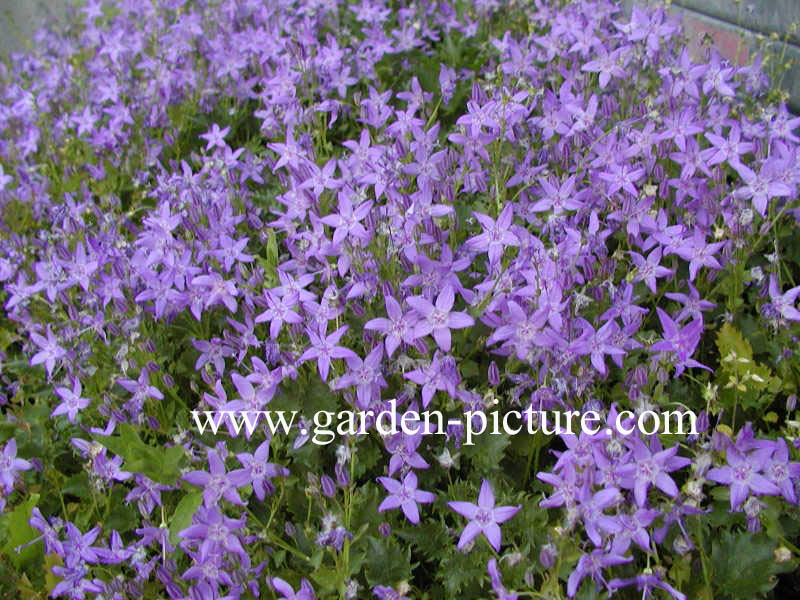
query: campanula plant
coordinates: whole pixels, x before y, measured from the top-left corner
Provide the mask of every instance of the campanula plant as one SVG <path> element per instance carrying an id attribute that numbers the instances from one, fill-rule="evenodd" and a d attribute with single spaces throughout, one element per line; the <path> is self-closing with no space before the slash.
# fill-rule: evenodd
<path id="1" fill-rule="evenodd" d="M 623 9 L 614 0 L 435 1 L 89 0 L 73 11 L 65 27 L 42 29 L 30 53 L 13 54 L 0 68 L 0 597 L 85 599 L 162 598 L 443 599 L 456 598 L 782 598 L 799 587 L 798 436 L 800 240 L 800 120 L 772 98 L 761 61 L 734 66 L 710 46 L 690 53 L 677 20 L 663 7 Z M 554 412 L 598 427 L 553 434 Z"/>

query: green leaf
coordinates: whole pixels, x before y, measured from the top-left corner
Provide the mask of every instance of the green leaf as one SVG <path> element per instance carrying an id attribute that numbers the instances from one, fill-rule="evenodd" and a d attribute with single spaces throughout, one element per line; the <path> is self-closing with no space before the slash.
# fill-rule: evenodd
<path id="1" fill-rule="evenodd" d="M 341 578 L 338 572 L 334 569 L 326 567 L 318 567 L 311 576 L 317 585 L 324 590 L 329 591 L 333 591 L 338 588 Z"/>
<path id="2" fill-rule="evenodd" d="M 720 398 L 724 404 L 730 406 L 738 402 L 745 408 L 763 408 L 772 401 L 772 396 L 760 394 L 766 389 L 780 389 L 780 382 L 774 382 L 770 369 L 764 365 L 756 363 L 753 359 L 753 351 L 751 345 L 734 326 L 729 323 L 724 323 L 717 335 L 716 344 L 720 353 L 720 366 L 716 374 L 716 383 L 720 391 Z"/>
<path id="3" fill-rule="evenodd" d="M 66 485 L 61 489 L 62 494 L 69 494 L 81 498 L 89 497 L 90 494 L 88 473 L 82 472 L 74 475 L 67 480 Z"/>
<path id="4" fill-rule="evenodd" d="M 120 436 L 108 436 L 94 435 L 93 439 L 115 454 L 121 456 L 125 461 L 124 468 L 129 471 L 142 473 L 155 482 L 173 486 L 180 474 L 180 464 L 184 455 L 182 446 L 175 446 L 165 450 L 150 446 L 141 440 L 135 430 L 129 424 L 122 424 L 118 426 Z"/>
<path id="5" fill-rule="evenodd" d="M 723 365 L 725 364 L 726 360 L 732 353 L 736 356 L 730 359 L 734 361 L 736 357 L 752 360 L 753 354 L 751 346 L 738 330 L 732 324 L 725 322 L 717 335 L 716 342 Z"/>
<path id="6" fill-rule="evenodd" d="M 410 556 L 389 540 L 371 537 L 367 539 L 370 549 L 367 555 L 365 574 L 369 586 L 380 585 L 387 585 L 392 586 L 401 581 L 408 579 L 411 575 Z"/>
<path id="7" fill-rule="evenodd" d="M 170 543 L 175 546 L 180 539 L 177 535 L 191 525 L 192 518 L 196 511 L 202 501 L 202 491 L 195 491 L 184 496 L 179 502 L 170 520 L 169 528 L 170 534 Z"/>
<path id="8" fill-rule="evenodd" d="M 712 565 L 719 591 L 733 599 L 750 600 L 771 590 L 777 582 L 775 575 L 792 569 L 796 566 L 793 560 L 776 564 L 774 552 L 776 544 L 763 535 L 747 532 L 735 534 L 725 530 L 720 539 L 714 541 L 712 547 Z"/>
<path id="9" fill-rule="evenodd" d="M 7 543 L 3 546 L 2 551 L 18 569 L 35 561 L 43 556 L 43 547 L 40 541 L 17 552 L 17 548 L 25 545 L 40 536 L 39 532 L 30 526 L 29 521 L 32 516 L 32 510 L 38 504 L 39 494 L 32 494 L 26 501 L 18 505 L 9 513 L 5 517 L 3 521 L 8 537 Z"/>
<path id="10" fill-rule="evenodd" d="M 461 597 L 472 598 L 485 597 L 485 594 L 480 594 L 481 582 L 486 575 L 486 569 L 485 562 L 488 557 L 479 550 L 475 550 L 466 554 L 459 551 L 454 552 L 443 558 L 437 577 L 441 580 L 446 592 L 446 597 L 451 598 Z M 480 542 L 479 549 L 484 542 Z"/>
<path id="11" fill-rule="evenodd" d="M 177 479 L 180 475 L 180 471 L 185 454 L 184 448 L 180 445 L 176 445 L 167 449 L 164 453 L 164 458 L 161 470 L 162 483 L 163 483 L 174 484 Z"/>
<path id="12" fill-rule="evenodd" d="M 462 453 L 464 457 L 469 458 L 476 473 L 482 476 L 493 474 L 500 470 L 501 464 L 505 450 L 511 442 L 510 436 L 501 430 L 496 436 L 493 430 L 494 412 L 487 415 L 487 427 L 483 434 L 474 436 L 474 444 L 469 446 L 462 446 Z M 502 417 L 500 419 L 502 426 Z"/>

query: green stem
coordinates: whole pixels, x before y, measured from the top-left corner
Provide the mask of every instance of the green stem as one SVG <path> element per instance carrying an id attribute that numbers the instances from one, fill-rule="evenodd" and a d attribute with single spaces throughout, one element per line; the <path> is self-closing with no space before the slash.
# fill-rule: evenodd
<path id="1" fill-rule="evenodd" d="M 268 538 L 271 543 L 283 549 L 308 563 L 311 563 L 311 559 L 307 556 L 297 549 L 290 546 L 281 539 L 272 533 L 252 511 L 249 507 L 245 507 L 245 509 L 248 514 L 260 527 L 264 536 Z"/>
<path id="2" fill-rule="evenodd" d="M 701 562 L 705 586 L 704 592 L 710 593 L 712 589 L 707 561 L 708 559 L 705 551 L 704 542 L 704 537 L 702 531 L 703 524 L 696 520 L 695 530 L 698 537 L 698 547 L 700 551 Z"/>

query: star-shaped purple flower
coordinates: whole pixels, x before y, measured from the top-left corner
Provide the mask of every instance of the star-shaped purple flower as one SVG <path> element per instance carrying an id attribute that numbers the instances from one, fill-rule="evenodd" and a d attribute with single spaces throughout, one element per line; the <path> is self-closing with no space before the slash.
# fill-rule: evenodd
<path id="1" fill-rule="evenodd" d="M 338 345 L 339 341 L 349 328 L 346 325 L 341 327 L 329 335 L 325 335 L 325 326 L 321 327 L 318 334 L 312 330 L 307 330 L 308 335 L 313 345 L 303 353 L 298 361 L 301 363 L 313 359 L 317 360 L 318 371 L 323 381 L 326 381 L 329 373 L 332 358 L 342 359 L 358 357 L 355 352 L 343 346 Z"/>
<path id="2" fill-rule="evenodd" d="M 647 499 L 647 490 L 653 485 L 672 498 L 677 497 L 679 491 L 676 484 L 668 474 L 673 471 L 678 470 L 691 463 L 691 459 L 676 456 L 679 448 L 677 444 L 669 449 L 653 452 L 638 438 L 633 438 L 631 462 L 620 467 L 617 472 L 620 477 L 620 486 L 626 489 L 633 489 L 637 505 L 641 507 L 645 506 Z"/>
<path id="3" fill-rule="evenodd" d="M 57 387 L 55 391 L 57 396 L 63 401 L 51 412 L 51 417 L 66 414 L 70 423 L 75 425 L 75 420 L 79 411 L 87 407 L 90 403 L 89 399 L 81 397 L 82 385 L 78 379 L 74 377 L 72 389 L 65 387 Z"/>
<path id="4" fill-rule="evenodd" d="M 396 508 L 401 508 L 407 519 L 415 525 L 419 523 L 418 503 L 431 503 L 436 499 L 433 493 L 417 489 L 418 480 L 416 474 L 412 471 L 407 474 L 402 482 L 388 477 L 379 477 L 378 480 L 390 494 L 378 507 L 379 512 Z"/>
<path id="5" fill-rule="evenodd" d="M 764 476 L 761 472 L 768 466 L 768 462 L 773 452 L 772 447 L 759 448 L 745 455 L 739 452 L 735 447 L 731 446 L 726 452 L 727 465 L 709 470 L 705 477 L 709 480 L 724 485 L 730 486 L 730 502 L 732 511 L 737 508 L 751 495 L 781 495 L 781 489 Z"/>
<path id="6" fill-rule="evenodd" d="M 32 468 L 32 464 L 28 461 L 16 457 L 17 453 L 17 444 L 15 439 L 11 438 L 0 453 L 0 484 L 2 487 L 5 495 L 10 494 L 13 489 L 17 471 L 28 470 Z M 3 508 L 0 503 L 0 510 Z"/>
<path id="7" fill-rule="evenodd" d="M 460 551 L 482 532 L 494 549 L 499 552 L 501 544 L 501 533 L 499 525 L 510 519 L 521 509 L 521 505 L 511 506 L 495 507 L 495 497 L 491 486 L 488 480 L 484 479 L 481 486 L 477 504 L 461 501 L 452 501 L 447 503 L 451 509 L 470 520 L 462 532 L 457 546 Z"/>
<path id="8" fill-rule="evenodd" d="M 496 221 L 489 216 L 475 212 L 473 214 L 483 228 L 483 232 L 467 240 L 466 245 L 473 250 L 481 252 L 486 250 L 491 265 L 497 264 L 506 246 L 520 246 L 520 239 L 510 230 L 514 213 L 512 204 L 506 204 Z"/>
<path id="9" fill-rule="evenodd" d="M 432 333 L 439 347 L 445 352 L 449 352 L 451 345 L 450 329 L 461 329 L 474 325 L 474 319 L 465 312 L 451 312 L 455 299 L 454 289 L 448 285 L 440 292 L 435 304 L 420 296 L 414 296 L 407 299 L 408 304 L 424 318 L 415 325 L 415 336 L 421 337 Z"/>

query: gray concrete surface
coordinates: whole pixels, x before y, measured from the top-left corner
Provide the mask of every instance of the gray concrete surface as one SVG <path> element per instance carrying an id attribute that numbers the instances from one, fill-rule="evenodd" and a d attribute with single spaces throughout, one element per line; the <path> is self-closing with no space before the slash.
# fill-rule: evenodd
<path id="1" fill-rule="evenodd" d="M 790 42 L 796 45 L 800 45 L 800 0 L 673 0 L 673 5 L 694 10 L 694 11 L 752 31 L 767 34 L 776 33 L 783 39 L 786 34 Z"/>
<path id="2" fill-rule="evenodd" d="M 0 0 L 0 55 L 7 56 L 13 52 L 23 51 L 32 44 L 31 38 L 42 24 L 51 20 L 63 20 L 67 6 L 70 4 L 70 0 Z"/>
<path id="3" fill-rule="evenodd" d="M 792 65 L 783 74 L 779 85 L 790 94 L 789 104 L 795 113 L 800 113 L 800 0 L 672 0 L 671 12 L 679 14 L 684 18 L 686 31 L 694 46 L 704 34 L 710 36 L 721 53 L 730 60 L 743 59 L 766 43 L 771 34 L 780 38 L 767 45 L 773 53 L 783 57 L 783 62 L 793 61 Z M 32 47 L 31 37 L 44 22 L 63 20 L 68 5 L 80 0 L 0 0 L 0 56 Z M 638 5 L 661 3 L 654 0 L 622 0 L 627 12 L 635 1 Z"/>
<path id="4" fill-rule="evenodd" d="M 720 53 L 733 62 L 744 64 L 755 51 L 764 50 L 772 54 L 776 64 L 766 69 L 773 81 L 789 94 L 788 105 L 795 114 L 800 114 L 800 0 L 672 0 L 669 11 L 682 17 L 684 25 L 684 32 L 689 39 L 689 48 L 699 54 L 701 40 L 705 36 L 709 36 Z M 632 5 L 659 5 L 664 3 L 658 0 L 622 0 L 628 15 Z M 777 69 L 777 59 L 781 59 L 782 67 Z"/>

